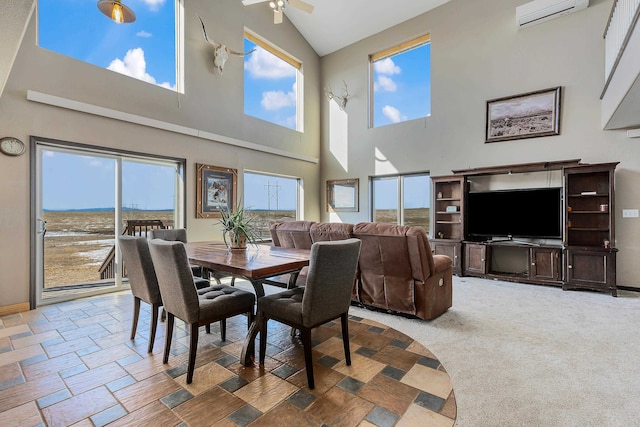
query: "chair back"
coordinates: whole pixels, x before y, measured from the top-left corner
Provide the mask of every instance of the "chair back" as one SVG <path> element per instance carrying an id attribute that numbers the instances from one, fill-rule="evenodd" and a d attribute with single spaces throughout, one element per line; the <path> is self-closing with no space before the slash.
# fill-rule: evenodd
<path id="1" fill-rule="evenodd" d="M 132 294 L 136 297 L 150 304 L 162 304 L 162 301 L 159 287 L 147 240 L 145 236 L 133 236 L 123 235 L 118 238 L 119 244 L 122 254 L 123 262 L 126 267 Z"/>
<path id="2" fill-rule="evenodd" d="M 183 243 L 178 241 L 167 241 L 159 239 L 154 239 L 148 242 L 150 251 L 155 268 L 161 295 L 166 310 L 187 323 L 194 323 L 198 321 L 199 313 L 199 302 L 194 280 Z"/>
<path id="3" fill-rule="evenodd" d="M 345 240 L 316 242 L 311 247 L 310 261 L 305 291 L 303 297 L 302 305 L 303 325 L 311 327 L 335 318 L 348 311 L 351 299 L 351 293 L 356 273 L 361 243 L 359 239 L 350 238 Z"/>
<path id="4" fill-rule="evenodd" d="M 149 239 L 159 239 L 169 241 L 179 241 L 187 244 L 187 236 L 186 229 L 182 228 L 176 229 L 154 229 L 149 231 Z"/>

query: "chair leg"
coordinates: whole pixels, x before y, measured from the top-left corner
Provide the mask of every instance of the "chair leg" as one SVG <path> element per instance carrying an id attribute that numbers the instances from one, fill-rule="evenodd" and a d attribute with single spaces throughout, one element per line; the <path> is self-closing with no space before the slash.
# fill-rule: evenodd
<path id="1" fill-rule="evenodd" d="M 230 284 L 230 286 L 235 286 L 235 276 L 232 276 Z"/>
<path id="2" fill-rule="evenodd" d="M 161 322 L 164 322 L 166 318 L 166 311 L 163 306 L 162 313 L 160 319 Z"/>
<path id="3" fill-rule="evenodd" d="M 138 321 L 139 317 L 140 307 L 140 298 L 136 297 L 134 297 L 134 307 L 132 325 L 130 340 L 134 340 L 137 328 Z"/>
<path id="4" fill-rule="evenodd" d="M 196 354 L 197 350 L 198 336 L 198 323 L 190 324 L 190 336 L 189 359 L 188 364 L 187 379 L 186 383 L 188 384 L 192 383 L 193 376 L 195 365 Z"/>
<path id="5" fill-rule="evenodd" d="M 150 332 L 148 348 L 148 353 L 152 353 L 155 339 L 158 320 L 158 311 L 160 306 L 157 304 L 152 304 L 151 323 L 150 328 Z"/>
<path id="6" fill-rule="evenodd" d="M 343 343 L 345 355 L 346 365 L 349 366 L 351 365 L 350 350 L 349 338 L 348 325 L 348 313 L 344 313 L 341 315 L 342 335 Z"/>
<path id="7" fill-rule="evenodd" d="M 221 340 L 222 341 L 226 341 L 226 319 L 221 319 L 220 322 Z"/>
<path id="8" fill-rule="evenodd" d="M 168 361 L 171 345 L 173 331 L 174 323 L 174 315 L 170 313 L 167 313 L 166 331 L 165 344 L 164 352 L 163 363 L 167 363 Z"/>
<path id="9" fill-rule="evenodd" d="M 259 330 L 260 335 L 259 350 L 259 364 L 263 365 L 265 361 L 266 354 L 267 328 L 268 317 L 263 313 L 258 316 L 260 321 Z"/>
<path id="10" fill-rule="evenodd" d="M 303 345 L 304 348 L 305 364 L 309 389 L 314 389 L 314 380 L 313 369 L 312 352 L 311 329 L 304 327 L 300 328 Z"/>
<path id="11" fill-rule="evenodd" d="M 206 324 L 205 326 L 205 330 L 207 334 L 210 334 L 211 333 L 210 324 Z"/>

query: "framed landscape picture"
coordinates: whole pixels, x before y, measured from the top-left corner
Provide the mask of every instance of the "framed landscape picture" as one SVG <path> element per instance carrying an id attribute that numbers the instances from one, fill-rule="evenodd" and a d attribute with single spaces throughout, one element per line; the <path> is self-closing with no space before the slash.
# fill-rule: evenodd
<path id="1" fill-rule="evenodd" d="M 327 212 L 355 212 L 359 211 L 359 179 L 334 180 L 327 181 Z"/>
<path id="2" fill-rule="evenodd" d="M 197 174 L 196 218 L 213 218 L 219 217 L 222 210 L 232 212 L 235 205 L 235 200 L 237 188 L 237 170 L 228 168 L 224 168 L 200 164 L 196 164 Z"/>
<path id="3" fill-rule="evenodd" d="M 536 137 L 559 135 L 560 123 L 561 87 L 547 89 L 508 97 L 495 99 L 487 101 L 486 116 L 486 143 Z"/>

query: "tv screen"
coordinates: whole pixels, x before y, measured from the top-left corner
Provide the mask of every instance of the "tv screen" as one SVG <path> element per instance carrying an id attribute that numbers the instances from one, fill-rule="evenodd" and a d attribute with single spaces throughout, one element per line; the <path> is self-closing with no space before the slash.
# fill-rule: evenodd
<path id="1" fill-rule="evenodd" d="M 512 237 L 535 238 L 561 238 L 561 188 L 536 188 L 534 189 L 510 190 L 479 192 L 469 192 L 466 205 L 467 231 L 468 237 Z"/>

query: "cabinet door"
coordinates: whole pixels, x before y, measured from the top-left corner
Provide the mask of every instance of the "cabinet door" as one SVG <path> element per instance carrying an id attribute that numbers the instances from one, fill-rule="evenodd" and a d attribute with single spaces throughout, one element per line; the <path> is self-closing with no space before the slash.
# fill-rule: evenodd
<path id="1" fill-rule="evenodd" d="M 487 250 L 486 245 L 480 244 L 467 243 L 465 246 L 464 269 L 465 274 L 486 274 L 486 252 Z"/>
<path id="2" fill-rule="evenodd" d="M 432 241 L 431 243 L 434 255 L 446 255 L 452 259 L 453 274 L 461 274 L 461 258 L 460 254 L 461 250 L 461 244 L 453 242 L 446 242 Z"/>
<path id="3" fill-rule="evenodd" d="M 563 289 L 588 289 L 602 291 L 611 291 L 613 296 L 617 296 L 616 279 L 615 252 L 592 251 L 587 249 L 568 249 L 566 253 L 566 279 Z"/>
<path id="4" fill-rule="evenodd" d="M 554 281 L 560 281 L 560 250 L 555 248 L 531 248 L 531 259 L 530 278 L 535 280 Z"/>

